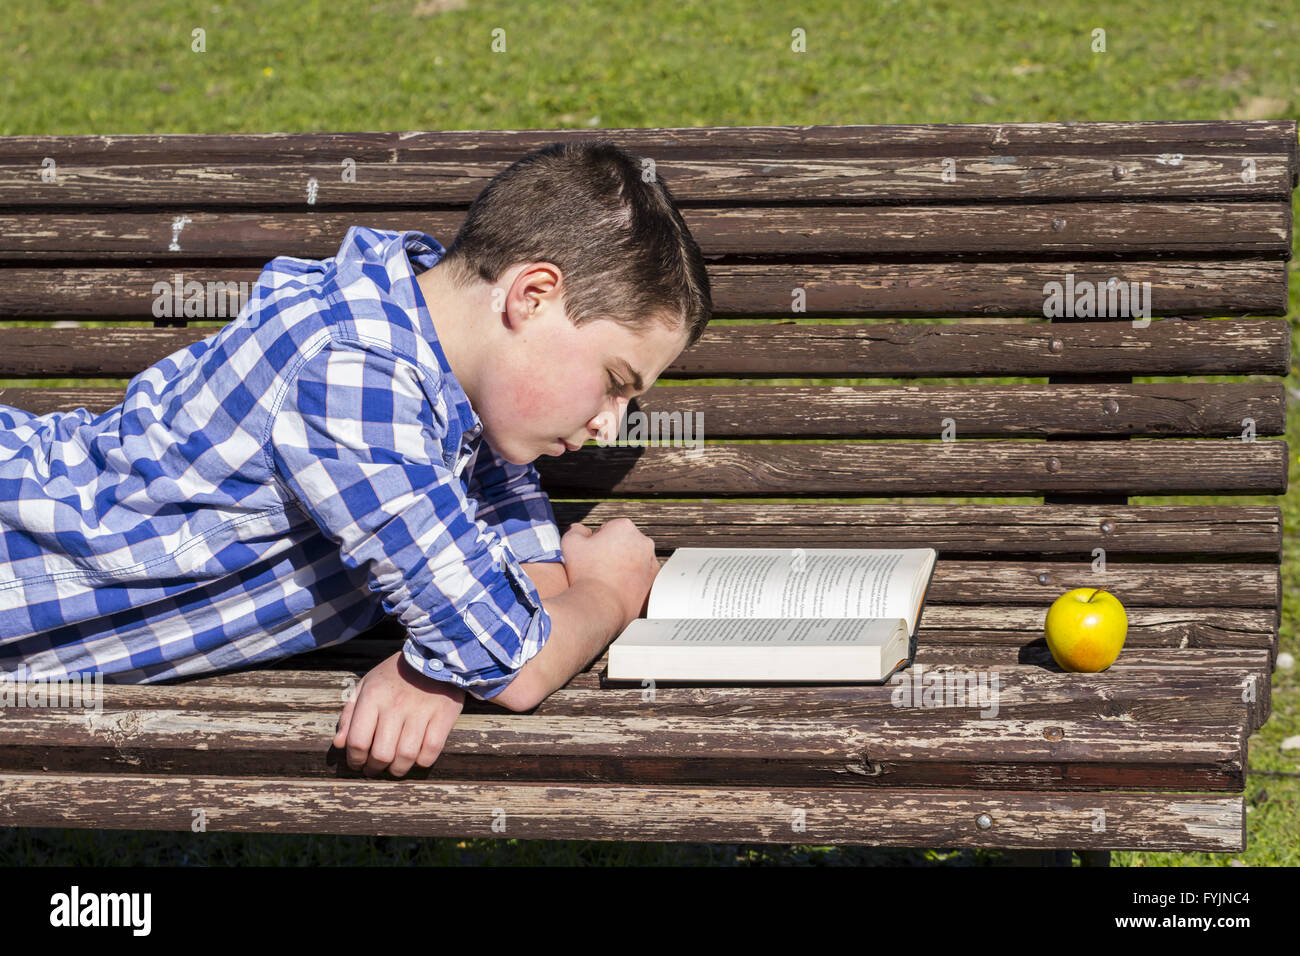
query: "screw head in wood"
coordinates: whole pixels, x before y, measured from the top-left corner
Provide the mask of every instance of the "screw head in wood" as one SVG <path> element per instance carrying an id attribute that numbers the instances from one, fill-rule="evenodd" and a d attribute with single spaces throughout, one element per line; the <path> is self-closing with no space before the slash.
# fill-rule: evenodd
<path id="1" fill-rule="evenodd" d="M 976 819 L 976 823 L 979 828 L 986 830 L 991 828 L 992 824 L 991 817 L 985 813 L 981 813 Z"/>
<path id="2" fill-rule="evenodd" d="M 1061 465 L 1059 459 L 1054 456 L 1047 461 L 1046 466 L 1047 470 L 1052 473 L 1058 473 L 1061 469 Z"/>
<path id="3" fill-rule="evenodd" d="M 1106 518 L 1101 521 L 1100 528 L 1103 534 L 1109 534 L 1113 532 L 1115 526 L 1112 519 Z"/>
<path id="4" fill-rule="evenodd" d="M 1047 585 L 1051 583 L 1052 577 L 1051 573 L 1045 572 L 1037 574 L 1036 578 L 1037 582 L 1041 585 Z"/>
<path id="5" fill-rule="evenodd" d="M 1061 740 L 1063 737 L 1063 730 L 1058 726 L 1044 728 L 1043 735 L 1047 740 Z"/>

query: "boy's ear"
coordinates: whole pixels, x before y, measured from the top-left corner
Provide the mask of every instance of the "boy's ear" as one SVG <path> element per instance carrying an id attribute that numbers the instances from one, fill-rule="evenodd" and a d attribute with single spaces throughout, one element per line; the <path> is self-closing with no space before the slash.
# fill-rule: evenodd
<path id="1" fill-rule="evenodd" d="M 523 307 L 523 318 L 528 318 L 535 314 L 536 306 L 533 297 L 553 299 L 557 308 L 564 309 L 564 300 L 562 292 L 562 274 L 556 265 L 546 262 L 528 264 L 515 278 L 510 288 L 518 290 L 519 299 Z"/>

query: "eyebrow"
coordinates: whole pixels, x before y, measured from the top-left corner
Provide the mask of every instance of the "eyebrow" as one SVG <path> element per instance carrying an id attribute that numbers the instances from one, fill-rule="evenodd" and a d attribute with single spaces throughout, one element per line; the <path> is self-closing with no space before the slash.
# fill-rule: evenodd
<path id="1" fill-rule="evenodd" d="M 614 360 L 619 363 L 631 379 L 631 383 L 638 393 L 644 390 L 644 383 L 641 375 L 627 360 L 620 357 Z"/>

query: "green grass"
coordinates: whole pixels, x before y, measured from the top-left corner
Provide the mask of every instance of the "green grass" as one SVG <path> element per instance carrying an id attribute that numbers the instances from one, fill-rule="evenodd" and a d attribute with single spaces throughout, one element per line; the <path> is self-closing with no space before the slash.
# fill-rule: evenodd
<path id="1" fill-rule="evenodd" d="M 64 134 L 542 128 L 1294 118 L 1300 115 L 1293 64 L 1300 60 L 1300 23 L 1288 1 L 1237 6 L 1205 0 L 1147 6 L 1065 0 L 1048 5 L 971 2 L 947 4 L 808 2 L 794 10 L 733 2 L 660 6 L 622 2 L 555 5 L 468 2 L 462 9 L 427 14 L 434 4 L 379 2 L 347 13 L 335 3 L 170 3 L 58 3 L 12 0 L 0 25 L 0 134 Z M 299 863 L 839 865 L 875 864 L 981 866 L 1005 862 L 999 852 L 731 845 L 171 833 L 29 829 L 0 831 L 0 863 Z M 1282 739 L 1300 733 L 1295 670 L 1275 673 L 1272 716 L 1249 743 L 1248 848 L 1242 855 L 1116 852 L 1111 861 L 1126 866 L 1296 865 L 1300 752 L 1279 750 Z M 1297 654 L 1300 572 L 1295 535 L 1286 535 L 1281 650 Z M 1299 508 L 1294 496 L 1134 497 L 1133 504 L 1261 504 L 1281 506 L 1287 531 L 1296 528 Z M 1289 308 L 1294 348 L 1300 348 L 1300 313 L 1294 281 Z M 1292 407 L 1286 437 L 1300 451 L 1300 423 Z M 1092 30 L 1106 29 L 1106 53 L 1091 52 Z M 506 52 L 492 52 L 492 30 L 506 30 Z M 206 53 L 190 51 L 194 29 L 205 30 Z M 795 28 L 806 33 L 806 54 L 790 50 Z M 1294 365 L 1286 386 L 1300 396 Z"/>

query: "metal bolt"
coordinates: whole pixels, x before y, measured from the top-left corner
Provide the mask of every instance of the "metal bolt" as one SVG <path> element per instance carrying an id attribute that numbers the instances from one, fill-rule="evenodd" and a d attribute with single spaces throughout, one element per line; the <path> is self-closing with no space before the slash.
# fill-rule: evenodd
<path id="1" fill-rule="evenodd" d="M 1122 179 L 1127 173 L 1126 167 L 1120 164 L 1118 164 L 1113 167 L 1112 172 L 1113 177 L 1116 181 Z"/>
<path id="2" fill-rule="evenodd" d="M 1118 410 L 1118 404 L 1116 400 L 1112 398 L 1107 398 L 1103 404 L 1103 409 L 1105 414 L 1112 415 L 1117 414 Z"/>
<path id="3" fill-rule="evenodd" d="M 1046 465 L 1047 470 L 1052 473 L 1058 473 L 1061 469 L 1060 460 L 1054 457 L 1049 459 Z"/>
<path id="4" fill-rule="evenodd" d="M 981 813 L 976 819 L 976 823 L 979 828 L 986 830 L 991 828 L 992 824 L 991 817 L 985 813 Z"/>
<path id="5" fill-rule="evenodd" d="M 1041 585 L 1047 585 L 1051 583 L 1052 579 L 1052 573 L 1044 572 L 1037 575 L 1036 580 Z"/>
<path id="6" fill-rule="evenodd" d="M 1044 737 L 1049 740 L 1059 740 L 1063 738 L 1063 731 L 1058 725 L 1044 729 L 1043 734 Z"/>
<path id="7" fill-rule="evenodd" d="M 1049 350 L 1053 353 L 1059 354 L 1063 351 L 1064 345 L 1061 339 L 1052 339 L 1049 346 Z"/>
<path id="8" fill-rule="evenodd" d="M 1065 227 L 1066 223 L 1063 218 L 1054 218 L 1052 221 L 1052 227 L 1053 231 L 1058 232 L 1062 231 Z"/>
<path id="9" fill-rule="evenodd" d="M 1102 520 L 1100 524 L 1100 529 L 1103 534 L 1111 534 L 1114 530 L 1114 522 L 1108 518 Z"/>

